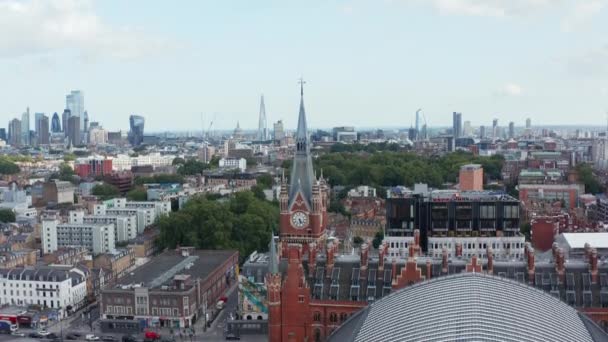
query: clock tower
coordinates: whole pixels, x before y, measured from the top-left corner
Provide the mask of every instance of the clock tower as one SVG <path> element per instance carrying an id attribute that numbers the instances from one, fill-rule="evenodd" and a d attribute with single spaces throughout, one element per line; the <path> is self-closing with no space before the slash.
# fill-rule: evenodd
<path id="1" fill-rule="evenodd" d="M 306 245 L 314 242 L 318 246 L 323 245 L 319 243 L 325 240 L 326 236 L 328 196 L 329 186 L 321 174 L 320 178 L 315 178 L 310 150 L 311 146 L 307 128 L 306 116 L 303 99 L 303 89 L 304 81 L 300 79 L 301 97 L 297 130 L 295 136 L 296 148 L 288 186 L 284 176 L 282 180 L 280 198 L 280 239 L 283 244 L 296 243 Z"/>

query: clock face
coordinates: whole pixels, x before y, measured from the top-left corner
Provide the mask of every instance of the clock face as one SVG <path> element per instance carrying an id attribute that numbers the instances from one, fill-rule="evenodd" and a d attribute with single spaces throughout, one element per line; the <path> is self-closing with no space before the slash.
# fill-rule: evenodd
<path id="1" fill-rule="evenodd" d="M 308 225 L 308 216 L 303 212 L 295 212 L 291 217 L 291 221 L 292 225 L 296 228 L 302 228 Z"/>

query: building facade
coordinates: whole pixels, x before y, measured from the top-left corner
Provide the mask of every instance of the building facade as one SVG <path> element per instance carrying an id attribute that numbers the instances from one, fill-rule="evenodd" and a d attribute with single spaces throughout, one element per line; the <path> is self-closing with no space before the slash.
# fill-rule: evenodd
<path id="1" fill-rule="evenodd" d="M 86 283 L 87 274 L 83 270 L 73 267 L 60 267 L 38 266 L 33 268 L 22 268 L 0 269 L 0 304 L 21 306 L 34 305 L 57 310 L 60 318 L 64 318 L 68 314 L 84 306 L 87 292 Z"/>
<path id="2" fill-rule="evenodd" d="M 71 223 L 61 224 L 56 218 L 42 221 L 42 232 L 41 241 L 44 254 L 52 253 L 63 247 L 86 247 L 92 254 L 110 253 L 115 251 L 115 239 L 114 226 L 111 224 L 99 224 Z"/>

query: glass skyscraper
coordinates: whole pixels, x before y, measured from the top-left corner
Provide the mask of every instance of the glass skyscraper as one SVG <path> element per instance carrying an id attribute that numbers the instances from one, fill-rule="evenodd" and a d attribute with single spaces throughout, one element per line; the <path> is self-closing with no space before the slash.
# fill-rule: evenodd
<path id="1" fill-rule="evenodd" d="M 84 131 L 84 97 L 83 93 L 79 90 L 73 90 L 70 94 L 66 95 L 66 109 L 69 109 L 71 113 L 71 116 L 78 116 L 80 119 L 80 131 Z"/>
<path id="2" fill-rule="evenodd" d="M 144 129 L 144 125 L 145 121 L 144 117 L 137 115 L 131 115 L 129 119 L 130 125 L 130 130 L 128 136 L 129 143 L 133 146 L 139 146 L 143 141 Z"/>

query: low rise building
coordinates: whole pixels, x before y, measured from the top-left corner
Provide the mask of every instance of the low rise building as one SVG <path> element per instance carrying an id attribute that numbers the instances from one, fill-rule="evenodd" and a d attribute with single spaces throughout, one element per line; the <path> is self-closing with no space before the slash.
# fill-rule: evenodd
<path id="1" fill-rule="evenodd" d="M 102 290 L 100 303 L 102 329 L 114 320 L 133 323 L 138 327 L 165 327 L 178 328 L 191 327 L 197 320 L 206 318 L 220 297 L 224 296 L 226 290 L 235 279 L 238 265 L 238 252 L 230 250 L 215 250 L 211 251 L 197 250 L 190 247 L 182 247 L 177 250 L 166 251 L 119 280 L 115 287 Z"/>
<path id="2" fill-rule="evenodd" d="M 47 265 L 69 265 L 73 266 L 78 264 L 88 259 L 90 254 L 87 248 L 81 246 L 79 247 L 63 247 L 58 249 L 51 253 L 45 254 L 42 258 L 43 263 Z"/>
<path id="3" fill-rule="evenodd" d="M 86 283 L 88 274 L 83 270 L 75 267 L 61 267 L 40 266 L 31 268 L 0 268 L 0 282 L 2 289 L 0 293 L 0 305 L 16 305 L 21 306 L 36 305 L 57 310 L 60 318 L 64 318 L 67 314 L 84 306 L 87 293 Z"/>
<path id="4" fill-rule="evenodd" d="M 114 279 L 122 278 L 126 273 L 135 267 L 135 257 L 133 249 L 130 247 L 118 249 L 113 253 L 105 253 L 97 255 L 93 261 L 94 268 L 102 268 L 108 270 L 112 273 Z"/>
<path id="5" fill-rule="evenodd" d="M 62 224 L 57 220 L 43 220 L 41 241 L 44 254 L 56 252 L 60 247 L 85 247 L 90 252 L 94 254 L 113 252 L 115 249 L 115 237 L 114 226 L 110 224 L 78 223 L 68 223 Z"/>
<path id="6" fill-rule="evenodd" d="M 221 158 L 219 161 L 219 168 L 225 170 L 237 170 L 237 169 L 241 172 L 245 172 L 245 171 L 247 167 L 247 160 L 244 158 Z"/>

